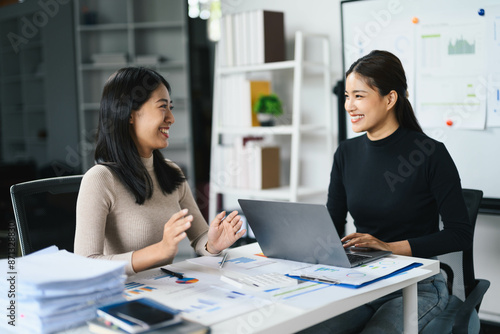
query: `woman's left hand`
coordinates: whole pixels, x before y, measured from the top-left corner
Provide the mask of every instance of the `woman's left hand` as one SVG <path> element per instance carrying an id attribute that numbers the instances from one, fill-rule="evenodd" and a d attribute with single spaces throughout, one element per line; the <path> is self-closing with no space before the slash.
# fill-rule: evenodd
<path id="1" fill-rule="evenodd" d="M 245 234 L 246 230 L 244 229 L 238 232 L 242 225 L 241 217 L 237 215 L 238 211 L 233 211 L 225 218 L 225 210 L 216 216 L 212 221 L 209 227 L 207 249 L 211 254 L 217 254 L 231 245 Z"/>
<path id="2" fill-rule="evenodd" d="M 344 248 L 353 247 L 351 246 L 360 247 L 365 247 L 380 250 L 385 250 L 392 251 L 390 245 L 390 244 L 384 242 L 376 238 L 369 234 L 361 233 L 351 233 L 340 240 L 345 244 L 343 244 Z"/>
<path id="3" fill-rule="evenodd" d="M 364 247 L 379 250 L 391 251 L 393 254 L 409 256 L 412 256 L 412 252 L 411 247 L 408 240 L 404 240 L 393 242 L 384 242 L 369 234 L 359 233 L 353 233 L 348 235 L 341 239 L 343 243 L 344 249 L 352 246 L 359 247 Z"/>

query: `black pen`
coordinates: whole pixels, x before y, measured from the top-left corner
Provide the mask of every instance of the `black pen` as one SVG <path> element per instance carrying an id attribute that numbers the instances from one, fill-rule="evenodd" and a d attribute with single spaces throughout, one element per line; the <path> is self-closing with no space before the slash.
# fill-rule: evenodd
<path id="1" fill-rule="evenodd" d="M 168 274 L 176 277 L 181 279 L 185 277 L 180 273 L 174 272 L 169 270 L 165 268 L 160 268 L 161 270 L 162 271 Z"/>
<path id="2" fill-rule="evenodd" d="M 334 284 L 335 285 L 340 284 L 340 282 L 336 280 L 323 278 L 315 277 L 314 276 L 300 275 L 299 277 L 302 279 L 304 279 L 318 282 L 330 284 Z"/>

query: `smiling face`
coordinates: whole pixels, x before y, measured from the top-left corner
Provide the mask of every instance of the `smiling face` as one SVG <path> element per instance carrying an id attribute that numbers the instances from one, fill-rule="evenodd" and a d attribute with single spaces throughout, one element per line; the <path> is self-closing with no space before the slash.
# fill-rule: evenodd
<path id="1" fill-rule="evenodd" d="M 376 88 L 372 88 L 363 77 L 355 72 L 351 72 L 346 79 L 345 102 L 345 108 L 351 118 L 352 129 L 355 133 L 366 131 L 367 135 L 370 140 L 378 140 L 386 137 L 396 131 L 399 126 L 395 114 L 395 106 L 397 99 L 397 93 L 393 90 L 385 96 L 381 96 Z"/>
<path id="2" fill-rule="evenodd" d="M 130 117 L 131 130 L 131 135 L 141 157 L 148 158 L 152 155 L 153 150 L 168 147 L 169 130 L 171 126 L 175 121 L 172 111 L 173 107 L 168 90 L 162 83 L 151 94 L 150 98 L 137 110 L 133 110 Z"/>

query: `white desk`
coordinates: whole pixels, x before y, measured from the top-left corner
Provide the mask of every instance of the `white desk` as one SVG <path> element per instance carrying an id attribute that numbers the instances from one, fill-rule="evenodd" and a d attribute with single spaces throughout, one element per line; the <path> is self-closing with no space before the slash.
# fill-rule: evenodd
<path id="1" fill-rule="evenodd" d="M 318 307 L 307 311 L 301 310 L 280 304 L 273 304 L 233 319 L 216 324 L 211 326 L 213 334 L 246 333 L 292 333 L 304 329 L 383 296 L 399 290 L 403 289 L 405 333 L 418 333 L 417 302 L 417 283 L 426 278 L 439 273 L 439 261 L 415 258 L 415 262 L 424 263 L 420 268 L 429 270 L 418 277 L 407 279 L 403 276 L 390 278 L 395 283 L 388 285 L 384 282 L 377 282 L 359 289 L 338 288 L 318 291 Z M 230 250 L 230 257 L 261 252 L 259 245 L 255 243 Z M 341 297 L 337 289 L 342 289 Z"/>
<path id="2" fill-rule="evenodd" d="M 319 305 L 307 310 L 286 305 L 279 302 L 259 307 L 250 312 L 222 322 L 217 323 L 211 326 L 212 333 L 217 334 L 252 333 L 293 333 L 311 326 L 398 290 L 403 289 L 405 333 L 418 333 L 417 306 L 417 283 L 422 280 L 439 272 L 439 261 L 416 258 L 412 258 L 415 262 L 419 262 L 424 265 L 412 271 L 419 274 L 409 275 L 402 275 L 383 280 L 358 289 L 352 289 L 341 287 L 333 287 L 312 292 Z M 260 248 L 257 243 L 244 246 L 229 250 L 231 258 L 253 254 L 260 253 Z M 89 333 L 86 325 L 69 331 L 73 334 L 84 334 Z M 194 264 L 185 261 L 175 263 L 176 267 L 193 269 Z M 200 271 L 207 270 L 200 266 Z"/>

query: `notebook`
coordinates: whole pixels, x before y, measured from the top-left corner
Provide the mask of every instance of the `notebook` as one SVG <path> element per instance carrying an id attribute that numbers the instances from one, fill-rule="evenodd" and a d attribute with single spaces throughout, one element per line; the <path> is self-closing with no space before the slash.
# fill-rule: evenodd
<path id="1" fill-rule="evenodd" d="M 391 254 L 391 251 L 378 251 L 365 248 L 361 249 L 353 247 L 347 250 L 344 249 L 333 222 L 325 205 L 301 203 L 240 199 L 238 201 L 247 220 L 265 256 L 309 263 L 330 265 L 349 268 L 361 265 Z"/>

